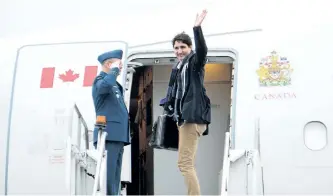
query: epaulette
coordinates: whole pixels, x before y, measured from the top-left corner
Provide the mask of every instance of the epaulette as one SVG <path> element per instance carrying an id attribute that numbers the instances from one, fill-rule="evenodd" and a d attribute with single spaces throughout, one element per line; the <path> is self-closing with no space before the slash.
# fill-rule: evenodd
<path id="1" fill-rule="evenodd" d="M 95 79 L 93 83 L 95 85 L 98 80 L 102 79 L 104 78 L 100 75 L 98 75 Z"/>

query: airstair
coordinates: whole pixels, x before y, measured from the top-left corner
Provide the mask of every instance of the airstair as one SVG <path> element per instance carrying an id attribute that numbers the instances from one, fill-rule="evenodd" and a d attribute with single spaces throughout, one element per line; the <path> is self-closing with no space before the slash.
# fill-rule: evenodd
<path id="1" fill-rule="evenodd" d="M 95 196 L 100 195 L 106 195 L 106 166 L 107 154 L 105 148 L 105 139 L 108 134 L 104 131 L 106 127 L 106 118 L 103 116 L 97 116 L 95 126 L 99 131 L 98 136 L 98 140 L 96 148 L 90 144 L 90 139 L 91 141 L 93 131 L 89 129 L 85 120 L 77 104 L 74 104 L 70 110 L 71 125 L 70 123 L 66 143 L 66 185 L 70 192 L 70 195 L 91 195 Z M 125 84 L 125 90 L 129 92 L 131 91 L 131 86 L 133 75 L 135 71 L 132 67 L 138 66 L 134 63 L 130 63 L 128 69 Z M 129 93 L 125 93 L 124 99 L 128 109 L 129 109 L 129 100 L 130 98 Z M 121 189 L 121 184 L 118 191 L 122 195 L 126 195 L 126 191 Z M 85 144 L 81 144 L 83 140 Z"/>
<path id="2" fill-rule="evenodd" d="M 66 158 L 66 186 L 70 191 L 70 195 L 91 195 L 95 196 L 100 195 L 106 195 L 106 164 L 107 156 L 105 148 L 105 139 L 108 134 L 104 131 L 106 127 L 106 120 L 104 116 L 98 116 L 96 120 L 95 127 L 99 130 L 97 147 L 96 148 L 90 144 L 90 139 L 93 131 L 88 129 L 87 123 L 82 115 L 78 106 L 75 103 L 71 109 L 72 111 L 72 122 L 76 122 L 76 125 L 71 125 L 67 135 Z M 245 176 L 246 185 L 244 191 L 245 195 L 264 195 L 263 167 L 261 162 L 260 153 L 260 132 L 259 119 L 257 119 L 255 123 L 254 145 L 253 149 L 231 149 L 231 137 L 229 131 L 225 133 L 225 144 L 224 151 L 223 166 L 220 172 L 220 193 L 222 196 L 233 195 L 229 186 L 231 173 L 230 169 L 235 162 L 244 157 L 246 161 L 246 172 Z M 130 91 L 134 71 L 131 67 L 126 80 L 126 91 Z M 125 93 L 125 103 L 129 109 L 129 97 L 128 98 Z M 126 191 L 122 191 L 120 186 L 118 192 L 122 195 L 126 195 Z M 77 127 L 76 131 L 72 127 Z M 83 140 L 85 144 L 81 144 Z"/>
<path id="3" fill-rule="evenodd" d="M 90 147 L 89 142 L 89 136 L 92 131 L 88 130 L 88 127 L 76 103 L 73 108 L 78 119 L 78 128 L 76 134 L 78 137 L 75 138 L 71 136 L 74 135 L 72 131 L 68 132 L 67 140 L 66 165 L 66 184 L 70 191 L 71 195 L 106 195 L 106 161 L 107 155 L 105 149 L 105 139 L 108 134 L 104 131 L 106 126 L 106 120 L 104 116 L 97 116 L 95 127 L 99 129 L 97 148 Z M 93 184 L 92 192 L 89 193 L 88 177 L 94 179 Z M 82 146 L 81 141 L 81 136 L 84 135 L 84 146 Z M 84 134 L 82 134 L 81 128 L 83 124 L 84 130 Z"/>
<path id="4" fill-rule="evenodd" d="M 91 195 L 95 196 L 100 195 L 106 195 L 106 161 L 107 155 L 105 149 L 105 139 L 108 134 L 104 131 L 106 126 L 106 119 L 102 116 L 97 116 L 95 127 L 99 129 L 97 149 L 89 146 L 89 136 L 92 131 L 88 129 L 88 127 L 76 103 L 73 108 L 78 120 L 77 137 L 72 137 L 72 131 L 68 132 L 67 142 L 66 165 L 66 184 L 70 191 L 71 195 Z M 223 168 L 220 173 L 221 175 L 221 196 L 227 196 L 229 193 L 229 181 L 231 165 L 239 159 L 244 157 L 246 160 L 246 189 L 245 191 L 247 195 L 264 195 L 263 169 L 260 158 L 260 144 L 259 121 L 257 119 L 255 130 L 255 148 L 247 150 L 231 149 L 231 140 L 230 133 L 226 132 L 225 138 L 224 157 Z M 87 183 L 90 177 L 93 179 L 93 188 L 89 190 L 89 186 Z M 81 145 L 82 135 L 84 135 L 84 145 Z M 258 183 L 260 184 L 261 190 L 258 190 Z M 83 134 L 81 129 L 82 125 L 84 127 Z M 126 193 L 122 193 L 124 196 Z"/>

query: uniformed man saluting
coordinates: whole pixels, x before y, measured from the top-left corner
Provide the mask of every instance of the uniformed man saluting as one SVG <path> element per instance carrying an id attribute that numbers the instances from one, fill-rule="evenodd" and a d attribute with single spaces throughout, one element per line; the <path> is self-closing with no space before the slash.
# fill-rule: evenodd
<path id="1" fill-rule="evenodd" d="M 120 49 L 104 53 L 97 57 L 102 67 L 102 70 L 99 75 L 95 78 L 92 88 L 92 93 L 96 116 L 105 116 L 107 121 L 106 130 L 107 134 L 105 146 L 107 153 L 107 195 L 118 195 L 121 177 L 121 171 L 124 146 L 129 145 L 130 141 L 128 117 L 128 113 L 123 96 L 123 88 L 116 80 L 122 69 L 122 63 L 121 61 L 123 53 Z M 94 134 L 94 146 L 96 147 L 97 143 L 98 131 L 95 127 Z"/>

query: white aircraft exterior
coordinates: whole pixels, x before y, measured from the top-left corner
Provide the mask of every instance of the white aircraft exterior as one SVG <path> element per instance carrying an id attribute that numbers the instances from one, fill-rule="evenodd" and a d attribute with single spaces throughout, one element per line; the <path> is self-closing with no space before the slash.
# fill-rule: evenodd
<path id="1" fill-rule="evenodd" d="M 94 127 L 95 117 L 91 96 L 91 76 L 100 70 L 96 57 L 104 51 L 121 48 L 125 51 L 124 70 L 119 80 L 126 87 L 125 100 L 129 109 L 134 100 L 130 93 L 138 82 L 134 80 L 138 67 L 144 66 L 153 67 L 153 82 L 152 99 L 153 121 L 163 112 L 158 102 L 165 96 L 171 66 L 174 61 L 171 40 L 174 35 L 184 30 L 191 35 L 195 14 L 203 8 L 208 8 L 208 15 L 202 26 L 208 48 L 205 84 L 212 108 L 212 122 L 209 135 L 200 140 L 197 158 L 197 170 L 203 195 L 232 195 L 255 194 L 261 195 L 286 194 L 333 194 L 333 164 L 332 129 L 333 93 L 329 90 L 333 82 L 333 69 L 330 64 L 333 28 L 330 1 L 234 1 L 180 2 L 164 1 L 147 4 L 132 3 L 137 9 L 126 10 L 127 3 L 118 4 L 120 8 L 109 14 L 106 8 L 113 5 L 100 1 L 98 5 L 107 4 L 101 8 L 95 4 L 82 2 L 81 9 L 72 10 L 84 17 L 83 11 L 90 10 L 92 17 L 76 26 L 71 26 L 70 8 L 75 8 L 74 4 L 67 5 L 61 19 L 67 14 L 70 22 L 63 22 L 68 28 L 56 27 L 49 31 L 14 34 L 0 39 L 1 88 L 0 115 L 0 194 L 93 194 L 94 181 L 75 163 L 75 156 L 69 156 L 69 145 L 80 145 L 80 150 L 94 157 L 98 151 L 91 150 L 87 152 L 84 145 L 85 137 L 83 125 L 79 123 L 77 114 L 73 109 L 76 103 L 90 131 Z M 186 187 L 177 166 L 177 152 L 155 149 L 147 162 L 150 173 L 146 183 L 147 193 L 158 195 L 186 194 Z M 131 150 L 130 146 L 125 149 L 123 165 L 122 181 L 124 185 L 133 184 Z M 56 10 L 62 6 L 60 2 L 52 5 Z M 94 167 L 86 169 L 92 173 L 96 172 Z M 82 131 L 78 135 L 78 124 Z M 116 20 L 122 21 L 115 25 Z M 104 17 L 110 17 L 111 22 Z"/>

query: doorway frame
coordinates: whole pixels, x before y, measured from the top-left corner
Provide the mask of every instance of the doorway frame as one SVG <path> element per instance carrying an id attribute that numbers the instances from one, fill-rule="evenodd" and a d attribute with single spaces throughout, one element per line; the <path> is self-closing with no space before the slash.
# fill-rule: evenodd
<path id="1" fill-rule="evenodd" d="M 231 73 L 231 98 L 230 96 L 231 101 L 230 110 L 229 109 L 230 115 L 229 122 L 230 122 L 229 126 L 230 138 L 231 136 L 230 148 L 233 149 L 235 148 L 235 144 L 236 122 L 236 108 L 237 106 L 236 99 L 238 83 L 237 84 L 238 78 L 238 53 L 236 49 L 230 48 L 216 48 L 212 49 L 209 49 L 207 53 L 207 62 L 214 57 L 220 57 L 224 58 L 222 63 L 232 64 Z M 137 59 L 160 58 L 175 58 L 173 50 L 136 50 L 138 51 L 133 51 L 129 53 L 125 63 L 131 64 L 136 63 L 135 60 Z M 151 66 L 158 66 L 158 63 L 154 63 L 156 64 Z"/>

